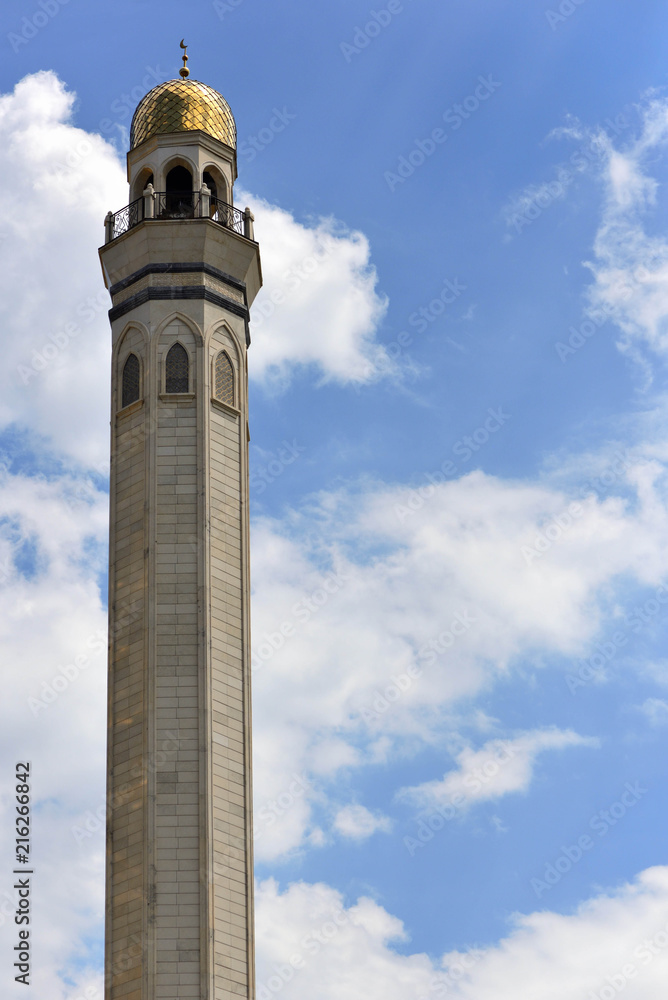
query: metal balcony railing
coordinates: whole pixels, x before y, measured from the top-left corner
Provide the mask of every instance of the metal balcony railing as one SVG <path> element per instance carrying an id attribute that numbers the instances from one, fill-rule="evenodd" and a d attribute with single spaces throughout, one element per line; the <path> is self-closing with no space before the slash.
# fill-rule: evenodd
<path id="1" fill-rule="evenodd" d="M 144 195 L 117 212 L 108 214 L 105 220 L 105 243 L 111 242 L 145 220 L 157 221 L 206 218 L 254 241 L 253 223 L 254 218 L 249 209 L 243 211 L 208 194 L 196 191 L 185 192 L 153 192 Z"/>
<path id="2" fill-rule="evenodd" d="M 168 219 L 191 219 L 199 216 L 199 193 L 191 191 L 181 192 L 154 192 L 154 218 L 161 220 Z"/>
<path id="3" fill-rule="evenodd" d="M 135 226 L 144 219 L 143 209 L 144 205 L 144 199 L 140 198 L 114 214 L 109 213 L 105 221 L 106 238 L 105 242 L 109 242 Z"/>
<path id="4" fill-rule="evenodd" d="M 246 228 L 246 222 L 245 213 L 238 209 L 226 203 L 215 198 L 210 197 L 210 218 L 221 225 L 242 235 L 248 235 L 245 230 Z M 253 235 L 249 237 L 253 240 Z"/>

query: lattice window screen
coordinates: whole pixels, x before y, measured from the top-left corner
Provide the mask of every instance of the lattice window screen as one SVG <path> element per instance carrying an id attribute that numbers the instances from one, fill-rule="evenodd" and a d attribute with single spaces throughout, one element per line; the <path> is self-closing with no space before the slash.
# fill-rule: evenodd
<path id="1" fill-rule="evenodd" d="M 189 390 L 189 361 L 187 352 L 181 344 L 175 343 L 170 349 L 167 355 L 166 362 L 166 368 L 165 389 L 167 393 L 187 393 Z"/>
<path id="2" fill-rule="evenodd" d="M 215 388 L 214 390 L 215 398 L 231 406 L 235 406 L 234 375 L 234 370 L 231 362 L 226 352 L 222 351 L 217 356 L 215 362 Z"/>
<path id="3" fill-rule="evenodd" d="M 140 365 L 138 357 L 135 354 L 131 353 L 124 364 L 122 378 L 122 407 L 126 407 L 140 398 Z"/>

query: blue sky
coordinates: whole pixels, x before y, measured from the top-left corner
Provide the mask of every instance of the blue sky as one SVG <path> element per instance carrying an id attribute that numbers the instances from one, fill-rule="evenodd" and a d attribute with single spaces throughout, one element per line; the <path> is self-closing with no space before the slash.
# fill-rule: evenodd
<path id="1" fill-rule="evenodd" d="M 251 463 L 259 1000 L 327 995 L 472 1000 L 575 1000 L 624 994 L 631 1000 L 655 1000 L 668 969 L 665 763 L 668 732 L 668 534 L 665 426 L 668 289 L 666 7 L 662 3 L 396 0 L 276 4 L 255 0 L 173 3 L 44 0 L 7 13 L 0 81 L 2 340 L 6 359 L 0 415 L 0 636 L 8 686 L 2 711 L 3 856 L 10 856 L 11 772 L 18 753 L 35 761 L 35 794 L 50 822 L 34 835 L 41 870 L 39 995 L 51 1000 L 100 1000 L 103 879 L 105 666 L 98 637 L 105 626 L 109 330 L 96 252 L 106 212 L 128 202 L 123 168 L 131 113 L 144 91 L 178 71 L 180 38 L 186 36 L 192 76 L 222 91 L 236 116 L 239 139 L 238 204 L 253 206 L 266 279 L 251 326 Z M 339 933 L 285 983 L 279 969 L 335 911 L 346 915 Z M 40 701 L 61 670 L 78 656 L 86 661 L 55 699 Z M 0 886 L 0 947 L 8 964 L 11 934 Z M 277 650 L 270 640 L 286 621 L 297 633 Z M 327 579 L 336 581 L 324 606 L 307 610 Z M 271 291 L 288 288 L 285 305 L 272 309 Z"/>

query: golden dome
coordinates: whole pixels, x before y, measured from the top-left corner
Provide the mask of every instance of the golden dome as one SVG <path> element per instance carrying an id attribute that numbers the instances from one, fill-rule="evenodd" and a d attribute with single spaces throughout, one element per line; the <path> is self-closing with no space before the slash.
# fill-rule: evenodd
<path id="1" fill-rule="evenodd" d="M 191 79 L 174 79 L 158 85 L 142 98 L 134 113 L 131 128 L 131 150 L 154 135 L 185 131 L 200 130 L 232 148 L 236 148 L 236 126 L 230 107 L 221 94 L 205 84 Z"/>

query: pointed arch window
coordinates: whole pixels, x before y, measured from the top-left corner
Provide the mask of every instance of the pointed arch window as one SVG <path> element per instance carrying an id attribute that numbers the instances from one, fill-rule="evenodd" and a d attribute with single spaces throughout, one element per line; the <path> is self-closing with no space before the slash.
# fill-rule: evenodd
<path id="1" fill-rule="evenodd" d="M 123 408 L 139 400 L 140 396 L 140 363 L 138 357 L 132 352 L 126 360 L 123 368 L 122 377 L 122 397 L 121 404 Z"/>
<path id="2" fill-rule="evenodd" d="M 167 355 L 165 371 L 165 389 L 166 393 L 189 393 L 189 359 L 185 348 L 178 342 L 172 345 Z"/>
<path id="3" fill-rule="evenodd" d="M 235 406 L 235 386 L 234 371 L 231 360 L 225 351 L 221 351 L 216 357 L 215 361 L 214 378 L 214 395 L 216 399 L 233 407 Z"/>

